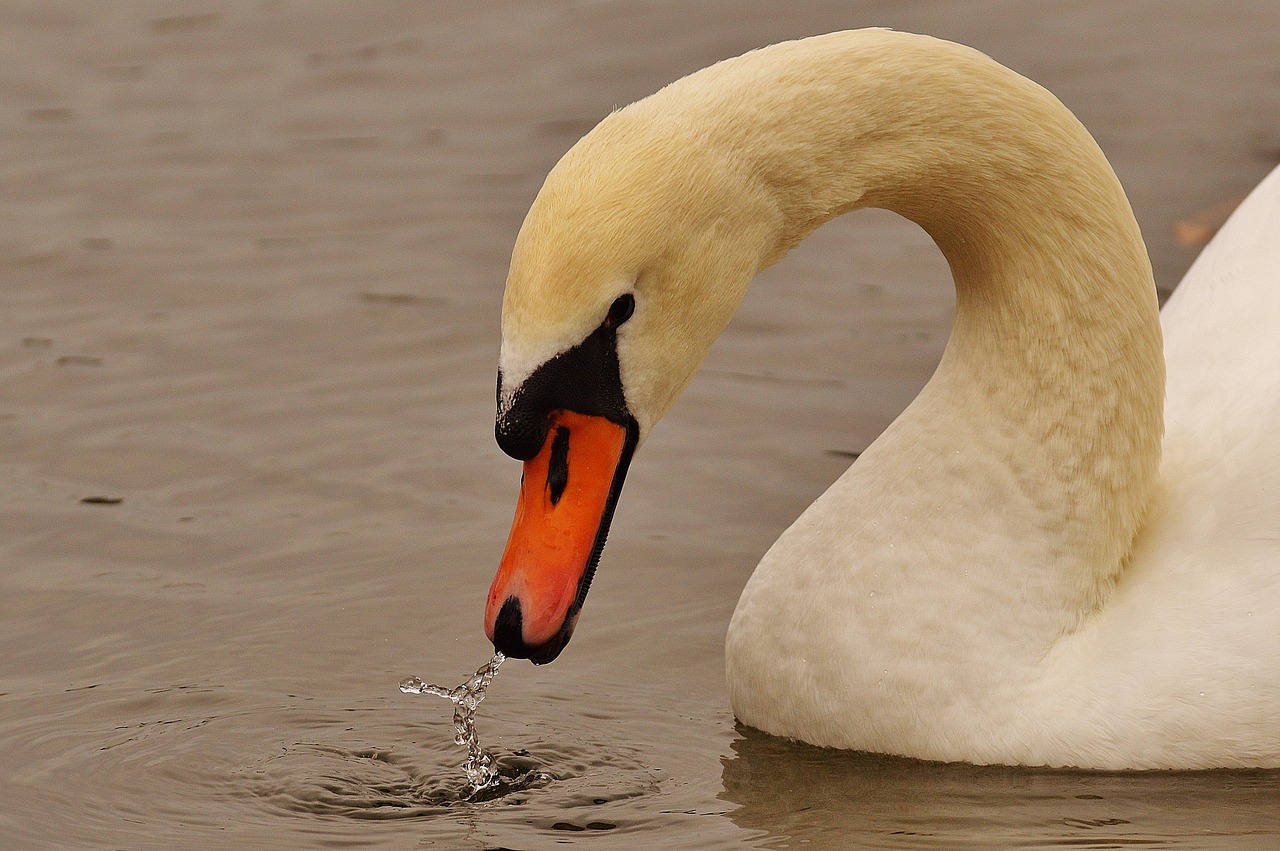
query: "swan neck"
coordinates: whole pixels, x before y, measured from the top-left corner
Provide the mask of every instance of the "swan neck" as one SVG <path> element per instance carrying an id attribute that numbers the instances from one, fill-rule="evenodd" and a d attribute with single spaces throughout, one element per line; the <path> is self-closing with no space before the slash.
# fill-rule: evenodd
<path id="1" fill-rule="evenodd" d="M 774 226 L 757 255 L 767 267 L 824 222 L 846 211 L 871 206 L 889 209 L 917 223 L 931 235 L 950 264 L 956 288 L 957 320 L 941 364 L 923 393 L 850 472 L 866 505 L 900 489 L 922 462 L 939 464 L 921 488 L 945 488 L 955 526 L 990 523 L 985 493 L 1013 489 L 999 528 L 967 560 L 1000 565 L 976 571 L 994 585 L 1010 581 L 1010 572 L 1059 565 L 1044 586 L 1042 605 L 1066 613 L 1056 632 L 1100 603 L 1123 565 L 1150 498 L 1160 454 L 1164 376 L 1157 302 L 1147 253 L 1124 192 L 1104 156 L 1083 126 L 1049 92 L 971 49 L 925 37 L 882 31 L 858 31 L 779 46 L 720 65 L 691 95 L 704 92 L 711 121 L 703 142 L 746 175 L 742 206 L 766 206 L 775 211 Z M 905 508 L 875 527 L 885 539 L 917 537 L 931 520 Z M 1009 565 L 1009 539 L 1022 534 L 1036 546 L 1018 540 L 1020 565 Z M 982 457 L 957 467 L 947 459 Z"/>

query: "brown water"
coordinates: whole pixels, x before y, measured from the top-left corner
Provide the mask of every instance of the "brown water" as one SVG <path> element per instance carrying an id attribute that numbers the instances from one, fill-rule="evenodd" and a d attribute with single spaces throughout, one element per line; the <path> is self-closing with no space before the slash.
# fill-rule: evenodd
<path id="1" fill-rule="evenodd" d="M 1271 2 L 697 2 L 9 2 L 1 4 L 0 364 L 0 848 L 431 847 L 901 847 L 1267 848 L 1280 846 L 1280 777 L 1274 774 L 1106 775 L 939 766 L 802 748 L 735 728 L 723 689 L 721 641 L 738 592 L 764 549 L 909 400 L 931 371 L 947 334 L 950 306 L 945 265 L 921 231 L 887 214 L 859 214 L 828 226 L 760 281 L 690 391 L 637 456 L 598 577 L 571 647 L 548 668 L 509 661 L 479 714 L 479 735 L 509 774 L 542 771 L 552 779 L 482 803 L 457 803 L 463 781 L 447 705 L 397 691 L 405 675 L 458 683 L 489 656 L 480 611 L 513 511 L 520 466 L 499 453 L 491 438 L 499 302 L 508 248 L 544 173 L 577 137 L 610 110 L 710 61 L 783 38 L 875 23 L 929 32 L 973 44 L 1054 89 L 1095 132 L 1130 191 L 1163 287 L 1171 289 L 1195 253 L 1173 242 L 1173 222 L 1249 189 L 1280 152 L 1280 8 Z"/>

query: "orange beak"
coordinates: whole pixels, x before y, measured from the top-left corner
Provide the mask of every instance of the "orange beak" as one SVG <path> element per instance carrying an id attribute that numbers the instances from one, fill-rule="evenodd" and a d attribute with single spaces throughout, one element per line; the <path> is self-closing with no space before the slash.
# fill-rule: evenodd
<path id="1" fill-rule="evenodd" d="M 512 529 L 496 576 L 488 594 L 485 616 L 486 634 L 500 653 L 540 664 L 552 661 L 568 643 L 599 558 L 634 445 L 628 428 L 604 417 L 561 410 L 552 413 L 545 443 L 537 455 L 525 462 L 520 492 Z"/>

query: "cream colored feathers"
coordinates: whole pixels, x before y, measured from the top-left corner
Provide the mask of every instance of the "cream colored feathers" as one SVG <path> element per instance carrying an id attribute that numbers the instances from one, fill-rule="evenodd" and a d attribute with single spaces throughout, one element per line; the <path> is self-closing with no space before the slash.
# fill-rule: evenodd
<path id="1" fill-rule="evenodd" d="M 922 36 L 866 29 L 775 45 L 702 70 L 608 117 L 552 170 L 518 237 L 503 307 L 503 392 L 592 331 L 619 293 L 635 292 L 636 316 L 619 332 L 618 351 L 627 402 L 645 436 L 684 388 L 745 293 L 750 279 L 834 215 L 867 205 L 895 210 L 926 228 L 949 260 L 957 288 L 957 321 L 939 369 L 914 403 L 775 544 L 747 585 L 728 631 L 727 670 L 734 710 L 745 724 L 818 744 L 945 760 L 1122 768 L 1280 764 L 1280 615 L 1280 521 L 1263 513 L 1237 572 L 1208 560 L 1232 558 L 1221 548 L 1173 554 L 1170 541 L 1190 541 L 1151 524 L 1230 523 L 1215 512 L 1214 456 L 1194 453 L 1206 425 L 1177 432 L 1178 458 L 1160 470 L 1164 381 L 1160 320 L 1147 255 L 1122 188 L 1090 135 L 1051 94 L 973 50 Z M 1213 422 L 1215 385 L 1231 385 L 1247 420 L 1236 452 L 1257 469 L 1249 494 L 1280 491 L 1276 440 L 1248 423 L 1279 415 L 1275 377 L 1253 410 L 1236 374 L 1237 353 L 1228 317 L 1211 334 L 1220 360 L 1170 415 Z M 1238 246 L 1245 258 L 1219 278 L 1214 299 L 1247 305 L 1251 241 Z M 1197 346 L 1194 310 L 1185 310 L 1174 338 Z M 1269 327 L 1280 326 L 1272 294 Z M 1233 591 L 1217 587 L 1225 568 Z"/>

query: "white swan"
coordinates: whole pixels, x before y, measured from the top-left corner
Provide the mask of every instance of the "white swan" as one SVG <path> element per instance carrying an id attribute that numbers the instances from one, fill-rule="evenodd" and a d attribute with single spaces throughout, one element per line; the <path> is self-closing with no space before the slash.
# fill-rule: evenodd
<path id="1" fill-rule="evenodd" d="M 892 209 L 924 227 L 950 262 L 957 291 L 957 318 L 941 364 L 921 394 L 863 455 L 770 549 L 745 588 L 727 633 L 727 677 L 733 709 L 743 724 L 815 744 L 940 760 L 1113 769 L 1280 766 L 1280 171 L 1258 188 L 1199 260 L 1160 318 L 1146 251 L 1121 186 L 1091 136 L 1051 94 L 973 50 L 928 37 L 866 29 L 781 44 L 716 64 L 610 116 L 569 151 L 548 177 L 517 239 L 503 306 L 497 439 L 506 451 L 527 461 L 516 522 L 489 599 L 485 625 L 498 650 L 546 663 L 559 653 L 573 630 L 632 451 L 680 393 L 739 303 L 751 278 L 832 216 L 867 205 Z"/>

